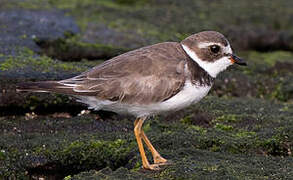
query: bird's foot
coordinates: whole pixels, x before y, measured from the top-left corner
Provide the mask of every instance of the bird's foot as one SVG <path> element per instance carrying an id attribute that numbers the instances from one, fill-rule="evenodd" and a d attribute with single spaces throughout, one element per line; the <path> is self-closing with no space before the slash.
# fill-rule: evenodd
<path id="1" fill-rule="evenodd" d="M 160 156 L 156 156 L 155 158 L 154 156 L 154 164 L 163 165 L 167 165 L 171 163 L 172 162 Z"/>
<path id="2" fill-rule="evenodd" d="M 157 170 L 161 170 L 160 166 L 163 166 L 172 164 L 173 163 L 169 160 L 165 160 L 167 159 L 163 158 L 160 156 L 161 157 L 156 157 L 154 160 L 154 164 L 149 164 L 143 165 L 144 170 L 145 169 L 157 171 Z"/>
<path id="3" fill-rule="evenodd" d="M 161 162 L 155 163 L 160 166 L 165 166 L 173 164 L 172 163 L 172 161 L 168 160 L 164 161 L 166 162 Z"/>
<path id="4" fill-rule="evenodd" d="M 159 166 L 161 165 L 158 164 L 150 164 L 146 165 L 143 165 L 143 168 L 146 169 L 150 170 L 157 171 L 161 169 Z"/>

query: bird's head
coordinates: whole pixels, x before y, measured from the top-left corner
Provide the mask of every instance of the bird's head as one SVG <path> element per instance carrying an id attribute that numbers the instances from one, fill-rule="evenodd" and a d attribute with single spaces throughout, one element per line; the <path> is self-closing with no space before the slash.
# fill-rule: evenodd
<path id="1" fill-rule="evenodd" d="M 185 52 L 201 67 L 206 71 L 214 78 L 218 75 L 217 74 L 225 70 L 229 66 L 235 63 L 239 65 L 246 65 L 245 61 L 233 54 L 230 44 L 226 38 L 220 33 L 213 31 L 204 31 L 199 33 L 192 35 L 183 40 L 181 44 Z"/>

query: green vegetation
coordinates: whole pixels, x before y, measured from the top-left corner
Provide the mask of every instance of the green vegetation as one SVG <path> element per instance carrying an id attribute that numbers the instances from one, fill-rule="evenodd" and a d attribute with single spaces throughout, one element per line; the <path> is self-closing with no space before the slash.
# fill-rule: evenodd
<path id="1" fill-rule="evenodd" d="M 252 60 L 253 63 L 259 63 L 265 65 L 265 64 L 271 66 L 271 67 L 275 65 L 277 61 L 278 62 L 292 62 L 293 53 L 288 51 L 276 51 L 264 53 L 262 53 L 254 51 L 249 51 L 251 52 L 247 53 L 247 59 Z"/>
<path id="2" fill-rule="evenodd" d="M 64 38 L 60 38 L 56 40 L 50 41 L 46 41 L 44 42 L 36 40 L 37 44 L 38 44 L 42 47 L 43 51 L 43 53 L 50 57 L 52 57 L 65 61 L 79 61 L 83 59 L 92 60 L 100 59 L 104 59 L 106 60 L 118 55 L 124 52 L 129 51 L 129 49 L 116 47 L 110 46 L 112 45 L 95 44 L 83 42 L 81 41 L 79 36 L 73 36 L 71 35 Z"/>
<path id="3" fill-rule="evenodd" d="M 34 129 L 25 126 L 21 127 L 19 125 L 23 124 L 23 119 L 17 117 L 13 119 L 1 119 L 1 134 L 3 130 L 11 132 L 0 135 L 6 139 L 0 139 L 0 157 L 2 161 L 0 163 L 0 177 L 9 177 L 13 175 L 18 178 L 25 178 L 25 170 L 34 176 L 40 170 L 45 171 L 49 174 L 54 174 L 70 172 L 72 173 L 95 168 L 102 168 L 107 166 L 115 169 L 128 163 L 130 157 L 129 154 L 136 148 L 136 144 L 128 140 L 127 136 L 121 136 L 122 139 L 116 138 L 115 133 L 110 133 L 113 135 L 107 135 L 108 139 L 102 138 L 104 136 L 103 132 L 83 131 L 93 125 L 92 117 L 75 119 L 74 121 L 69 119 L 60 119 L 56 121 L 47 117 L 48 118 L 27 119 L 25 122 L 33 123 Z M 46 132 L 40 132 L 39 129 L 45 129 Z M 83 124 L 80 130 L 76 127 L 80 127 L 80 123 Z"/>
<path id="4" fill-rule="evenodd" d="M 287 178 L 292 170 L 292 139 L 293 135 L 291 129 L 293 125 L 292 104 L 276 103 L 271 101 L 248 98 L 220 98 L 209 96 L 199 103 L 183 111 L 171 113 L 168 117 L 162 116 L 146 121 L 144 129 L 154 145 L 163 156 L 172 160 L 173 164 L 164 168 L 159 172 L 145 174 L 146 178 L 165 178 L 169 177 L 199 179 L 211 174 L 223 177 L 223 171 L 228 177 L 241 178 L 245 176 L 251 177 L 272 177 Z M 129 179 L 133 179 L 142 173 L 140 168 L 141 162 L 133 133 L 133 119 L 113 116 L 105 121 L 103 119 L 95 120 L 95 114 L 68 118 L 38 117 L 31 119 L 24 120 L 24 117 L 2 117 L 0 125 L 1 138 L 0 143 L 1 150 L 0 157 L 4 163 L 0 165 L 4 178 L 13 174 L 17 177 L 25 177 L 26 170 L 35 177 L 41 176 L 37 173 L 49 168 L 51 173 L 60 172 L 64 177 L 73 179 L 84 177 L 119 177 L 124 173 Z M 199 115 L 203 118 L 212 117 L 208 126 L 201 123 L 201 118 L 194 119 Z M 272 169 L 278 168 L 282 169 L 281 173 Z M 189 174 L 184 173 L 186 168 L 190 170 Z M 177 119 L 188 119 L 188 121 L 181 121 Z M 258 167 L 261 162 L 263 169 Z M 252 159 L 259 162 L 255 164 Z M 95 172 L 91 169 L 101 170 Z M 75 176 L 79 172 L 83 172 Z"/>
<path id="5" fill-rule="evenodd" d="M 18 70 L 22 69 L 31 68 L 40 72 L 64 71 L 77 72 L 82 72 L 95 65 L 101 62 L 102 61 L 89 62 L 85 61 L 72 63 L 63 62 L 55 60 L 49 57 L 44 55 L 40 56 L 35 55 L 34 52 L 28 49 L 24 49 L 18 56 L 8 56 L 4 57 L 4 61 L 0 62 L 0 70 L 3 71 L 7 71 Z"/>
<path id="6" fill-rule="evenodd" d="M 82 1 L 74 0 L 49 0 L 41 1 L 32 0 L 28 1 L 15 3 L 14 4 L 28 9 L 56 8 L 66 10 L 69 15 L 75 17 L 82 30 L 86 30 L 88 23 L 96 22 L 101 22 L 117 30 L 123 31 L 132 30 L 141 35 L 153 37 L 156 41 L 177 40 L 182 38 L 189 34 L 206 29 L 212 29 L 227 32 L 230 30 L 226 24 L 231 24 L 231 28 L 244 27 L 247 29 L 261 29 L 268 28 L 274 30 L 284 30 L 291 31 L 292 27 L 290 23 L 291 6 L 291 2 L 284 0 L 276 2 L 269 2 L 265 0 L 257 1 L 250 0 L 236 3 L 232 0 L 225 0 L 220 2 L 214 1 L 210 2 L 204 1 L 183 1 L 177 0 L 173 1 L 133 0 L 86 0 Z M 274 11 L 273 15 L 270 11 Z M 276 9 L 275 7 L 281 7 Z"/>

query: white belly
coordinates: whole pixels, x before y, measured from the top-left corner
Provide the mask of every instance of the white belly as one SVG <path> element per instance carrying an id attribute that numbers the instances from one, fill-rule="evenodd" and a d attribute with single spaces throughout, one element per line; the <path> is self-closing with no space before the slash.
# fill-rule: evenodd
<path id="1" fill-rule="evenodd" d="M 115 112 L 123 114 L 131 114 L 138 117 L 143 116 L 151 115 L 169 111 L 175 111 L 186 107 L 199 101 L 205 96 L 206 96 L 212 86 L 203 86 L 193 85 L 190 81 L 186 81 L 186 82 L 182 90 L 174 96 L 166 101 L 158 103 L 150 104 L 146 105 L 132 104 L 126 104 L 118 102 L 108 101 L 109 100 L 103 101 L 99 100 L 95 97 L 87 96 L 78 97 L 79 99 L 78 101 L 88 104 L 89 108 L 97 110 L 101 109 Z"/>

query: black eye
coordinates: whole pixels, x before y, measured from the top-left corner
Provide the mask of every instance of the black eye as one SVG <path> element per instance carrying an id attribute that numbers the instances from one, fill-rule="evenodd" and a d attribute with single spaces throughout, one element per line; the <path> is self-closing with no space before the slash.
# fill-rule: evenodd
<path id="1" fill-rule="evenodd" d="M 216 53 L 218 53 L 220 50 L 220 46 L 216 45 L 214 45 L 210 46 L 210 48 L 211 52 Z"/>

